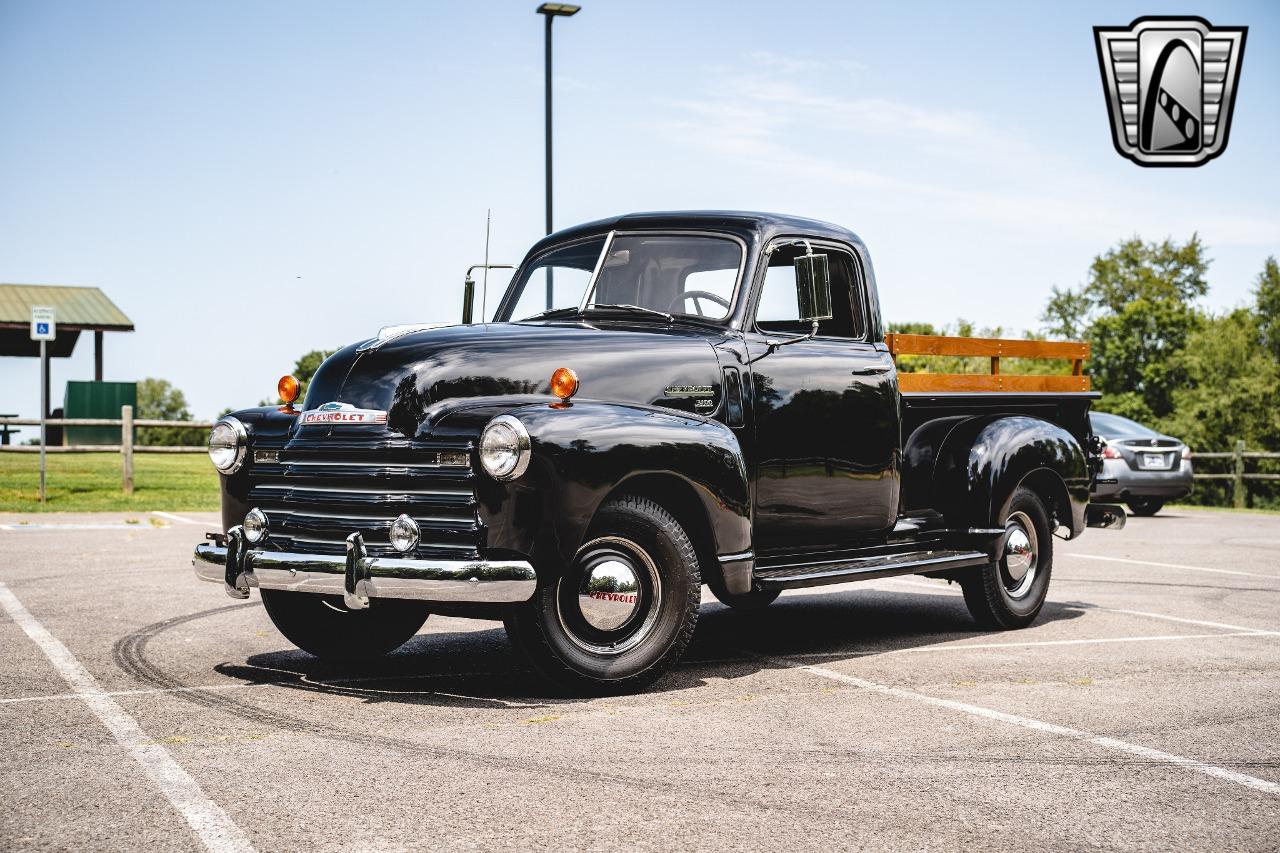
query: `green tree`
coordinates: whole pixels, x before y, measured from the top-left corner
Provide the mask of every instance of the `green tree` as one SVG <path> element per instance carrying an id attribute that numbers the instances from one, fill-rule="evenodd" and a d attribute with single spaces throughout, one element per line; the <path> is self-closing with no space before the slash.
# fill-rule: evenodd
<path id="1" fill-rule="evenodd" d="M 1055 288 L 1042 318 L 1047 331 L 1054 334 L 1082 335 L 1091 345 L 1090 371 L 1095 388 L 1108 397 L 1113 411 L 1141 420 L 1170 415 L 1174 406 L 1173 391 L 1186 382 L 1185 367 L 1176 357 L 1186 347 L 1189 336 L 1201 326 L 1204 316 L 1196 302 L 1208 292 L 1206 273 L 1210 261 L 1197 234 L 1184 243 L 1145 242 L 1134 236 L 1093 259 L 1086 284 L 1075 290 Z"/>
<path id="2" fill-rule="evenodd" d="M 193 420 L 184 393 L 166 380 L 148 377 L 137 382 L 137 404 L 135 412 L 135 419 L 174 420 Z M 163 446 L 197 445 L 204 442 L 203 429 L 165 428 L 138 428 L 135 442 L 140 445 Z"/>
<path id="3" fill-rule="evenodd" d="M 1266 261 L 1256 280 L 1255 295 L 1259 330 L 1262 343 L 1276 360 L 1280 360 L 1280 268 L 1275 257 L 1271 255 Z"/>

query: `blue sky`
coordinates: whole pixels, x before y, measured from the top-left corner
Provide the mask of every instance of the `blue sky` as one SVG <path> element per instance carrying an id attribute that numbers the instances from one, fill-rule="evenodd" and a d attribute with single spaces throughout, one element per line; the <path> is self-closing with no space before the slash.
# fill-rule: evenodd
<path id="1" fill-rule="evenodd" d="M 835 221 L 858 231 L 871 249 L 887 318 L 944 323 L 960 317 L 1009 329 L 1034 328 L 1051 286 L 1080 283 L 1091 257 L 1126 236 L 1184 239 L 1199 230 L 1212 255 L 1210 306 L 1242 304 L 1266 256 L 1280 253 L 1280 6 L 1229 2 L 1188 8 L 1129 4 L 910 4 L 585 1 L 580 15 L 556 23 L 556 225 L 643 209 L 730 208 L 777 210 Z M 492 259 L 516 261 L 542 232 L 542 27 L 533 1 L 481 3 L 89 3 L 0 0 L 0 282 L 99 285 L 136 321 L 137 333 L 107 336 L 106 379 L 169 378 L 186 392 L 197 417 L 257 402 L 302 352 L 367 337 L 383 324 L 457 319 L 463 271 L 483 256 L 485 210 L 493 208 Z M 1250 30 L 1228 151 L 1199 170 L 1142 169 L 1116 155 L 1110 140 L 1091 27 L 1126 24 L 1139 15 L 1189 13 Z M 0 410 L 38 413 L 36 359 L 0 358 Z M 67 379 L 92 379 L 92 344 L 83 340 L 74 358 L 55 362 L 55 399 Z"/>

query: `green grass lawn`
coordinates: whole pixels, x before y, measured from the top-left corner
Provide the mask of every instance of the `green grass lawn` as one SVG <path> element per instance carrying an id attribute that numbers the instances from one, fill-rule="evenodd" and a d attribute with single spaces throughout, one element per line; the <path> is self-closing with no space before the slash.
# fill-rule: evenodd
<path id="1" fill-rule="evenodd" d="M 206 454 L 138 453 L 134 455 L 134 494 L 126 498 L 121 489 L 122 461 L 119 453 L 56 453 L 47 455 L 46 482 L 48 501 L 43 505 L 38 501 L 39 469 L 38 453 L 0 453 L 0 512 L 67 511 L 216 511 L 219 507 L 219 487 L 216 473 Z"/>

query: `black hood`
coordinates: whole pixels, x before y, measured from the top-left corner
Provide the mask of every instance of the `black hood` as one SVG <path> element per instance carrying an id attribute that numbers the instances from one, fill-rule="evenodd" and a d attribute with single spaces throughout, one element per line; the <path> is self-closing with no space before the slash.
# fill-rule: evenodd
<path id="1" fill-rule="evenodd" d="M 577 399 L 642 403 L 711 415 L 720 404 L 721 380 L 713 343 L 723 338 L 721 331 L 687 326 L 665 326 L 629 321 L 510 323 L 462 325 L 415 331 L 381 342 L 367 341 L 341 349 L 323 363 L 309 384 L 303 409 L 314 409 L 328 402 L 347 403 L 361 409 L 386 410 L 390 430 L 412 437 L 429 431 L 431 422 L 466 398 L 489 398 L 506 395 L 550 397 L 550 376 L 557 367 L 571 367 L 581 379 Z"/>

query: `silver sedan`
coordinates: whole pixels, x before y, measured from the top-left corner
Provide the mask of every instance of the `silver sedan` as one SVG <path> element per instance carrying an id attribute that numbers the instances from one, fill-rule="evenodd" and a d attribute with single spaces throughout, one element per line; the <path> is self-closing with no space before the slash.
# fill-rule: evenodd
<path id="1" fill-rule="evenodd" d="M 1169 501 L 1189 494 L 1194 481 L 1189 448 L 1178 439 L 1164 435 L 1127 418 L 1107 413 L 1090 412 L 1092 431 L 1104 440 L 1103 468 L 1093 494 L 1096 499 L 1117 499 L 1125 502 L 1134 514 L 1142 516 L 1154 515 Z"/>

